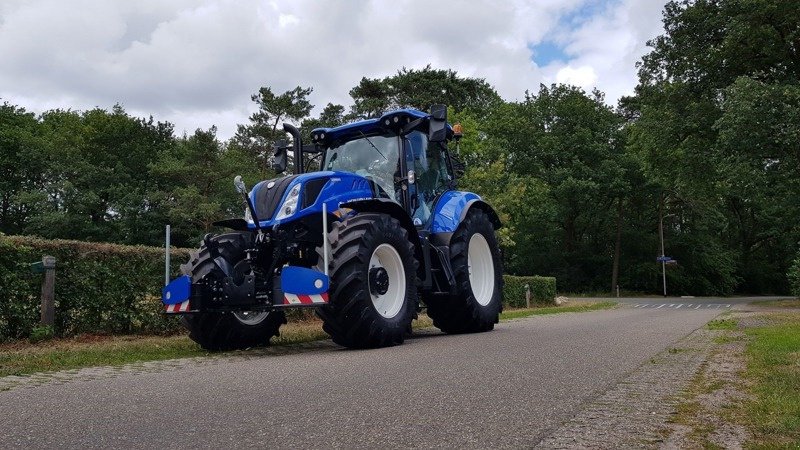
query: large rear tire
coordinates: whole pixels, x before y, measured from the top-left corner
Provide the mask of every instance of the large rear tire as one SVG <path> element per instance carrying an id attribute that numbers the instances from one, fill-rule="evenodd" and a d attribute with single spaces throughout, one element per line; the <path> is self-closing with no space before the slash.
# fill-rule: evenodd
<path id="1" fill-rule="evenodd" d="M 206 350 L 215 351 L 243 349 L 268 345 L 271 338 L 279 335 L 279 327 L 286 322 L 285 314 L 281 311 L 261 312 L 242 311 L 234 313 L 222 313 L 212 312 L 187 314 L 182 317 L 182 323 L 189 331 L 189 337 Z M 251 245 L 252 233 L 227 233 L 210 238 L 216 244 L 220 255 L 233 267 L 245 258 L 245 250 Z M 192 282 L 197 283 L 207 277 L 222 276 L 209 250 L 203 243 L 198 251 L 192 253 L 189 263 L 181 266 L 182 273 L 192 276 Z"/>
<path id="2" fill-rule="evenodd" d="M 323 323 L 323 328 L 337 344 L 352 348 L 369 348 L 390 346 L 402 344 L 416 312 L 418 302 L 416 280 L 417 261 L 414 256 L 414 249 L 405 230 L 396 219 L 384 214 L 360 214 L 333 224 L 330 236 L 331 257 L 330 267 L 330 303 L 316 310 Z M 324 271 L 323 258 L 319 257 L 318 270 Z"/>
<path id="3" fill-rule="evenodd" d="M 490 331 L 499 320 L 499 315 L 502 310 L 502 261 L 493 226 L 487 215 L 479 209 L 471 209 L 450 240 L 451 265 L 453 269 L 456 285 L 454 294 L 429 299 L 427 313 L 436 327 L 447 333 L 465 333 Z"/>

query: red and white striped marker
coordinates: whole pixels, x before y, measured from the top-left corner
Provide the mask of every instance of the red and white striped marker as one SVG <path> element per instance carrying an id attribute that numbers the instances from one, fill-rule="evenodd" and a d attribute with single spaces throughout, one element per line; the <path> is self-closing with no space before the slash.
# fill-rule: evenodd
<path id="1" fill-rule="evenodd" d="M 187 300 L 181 303 L 169 305 L 165 305 L 165 312 L 170 313 L 174 313 L 185 312 L 189 311 L 190 307 L 190 300 Z"/>
<path id="2" fill-rule="evenodd" d="M 290 304 L 324 304 L 328 303 L 328 294 L 326 293 L 310 295 L 299 295 L 287 293 L 284 293 L 284 299 L 283 304 L 289 305 Z"/>

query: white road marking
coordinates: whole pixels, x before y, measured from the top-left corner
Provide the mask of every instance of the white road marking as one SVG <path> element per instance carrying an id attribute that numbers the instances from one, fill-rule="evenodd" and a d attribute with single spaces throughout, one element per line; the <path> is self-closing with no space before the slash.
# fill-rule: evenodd
<path id="1" fill-rule="evenodd" d="M 702 305 L 700 304 L 699 303 L 695 309 L 699 309 Z"/>
<path id="2" fill-rule="evenodd" d="M 667 305 L 665 304 L 661 304 L 660 306 L 655 309 L 659 309 Z"/>

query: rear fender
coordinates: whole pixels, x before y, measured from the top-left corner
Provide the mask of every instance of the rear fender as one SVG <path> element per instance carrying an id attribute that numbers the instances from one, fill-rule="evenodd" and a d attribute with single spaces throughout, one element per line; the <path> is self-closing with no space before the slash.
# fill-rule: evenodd
<path id="1" fill-rule="evenodd" d="M 496 212 L 489 204 L 484 201 L 476 194 L 468 192 L 456 191 L 449 191 L 442 194 L 434 209 L 434 217 L 431 232 L 435 235 L 442 233 L 451 233 L 455 232 L 459 225 L 466 217 L 470 210 L 477 208 L 487 214 L 495 229 L 498 229 L 503 226 Z"/>

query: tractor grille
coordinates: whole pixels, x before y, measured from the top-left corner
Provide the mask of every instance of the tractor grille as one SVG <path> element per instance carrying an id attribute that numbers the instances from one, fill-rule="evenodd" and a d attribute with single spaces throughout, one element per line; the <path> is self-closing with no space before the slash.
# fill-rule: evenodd
<path id="1" fill-rule="evenodd" d="M 286 190 L 289 185 L 297 176 L 293 175 L 271 180 L 265 183 L 262 183 L 255 195 L 255 201 L 256 211 L 260 220 L 268 220 L 273 217 Z M 268 189 L 269 182 L 274 182 L 273 187 Z"/>

